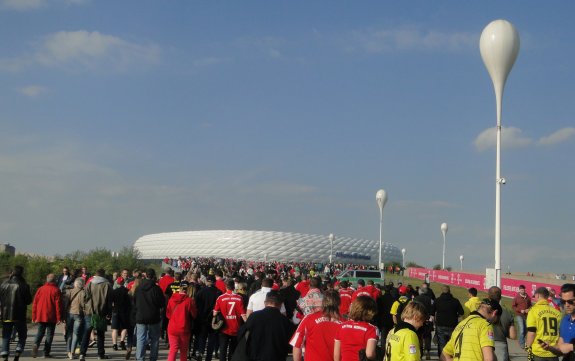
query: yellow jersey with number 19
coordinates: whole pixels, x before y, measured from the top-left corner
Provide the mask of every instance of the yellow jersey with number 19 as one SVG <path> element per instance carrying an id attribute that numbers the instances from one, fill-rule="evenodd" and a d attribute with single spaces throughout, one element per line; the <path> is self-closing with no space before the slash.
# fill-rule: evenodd
<path id="1" fill-rule="evenodd" d="M 416 333 L 416 329 L 410 324 L 400 321 L 397 326 L 389 332 L 386 342 L 385 355 L 385 361 L 420 361 L 421 359 L 419 339 Z"/>
<path id="2" fill-rule="evenodd" d="M 559 337 L 559 327 L 561 319 L 561 313 L 553 307 L 549 305 L 547 300 L 540 300 L 532 306 L 528 313 L 526 322 L 527 332 L 535 332 L 535 339 L 531 347 L 533 354 L 539 357 L 555 357 L 556 355 L 551 352 L 544 349 L 540 346 L 537 340 L 541 340 L 551 345 L 555 345 L 558 341 Z"/>

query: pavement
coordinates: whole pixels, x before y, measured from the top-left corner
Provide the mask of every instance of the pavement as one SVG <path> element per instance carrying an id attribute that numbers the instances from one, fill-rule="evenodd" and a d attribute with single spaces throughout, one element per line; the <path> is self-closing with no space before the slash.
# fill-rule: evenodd
<path id="1" fill-rule="evenodd" d="M 62 331 L 61 325 L 59 325 L 56 330 L 52 346 L 52 350 L 51 354 L 53 359 L 67 359 L 66 348 Z M 521 349 L 516 340 L 508 340 L 510 356 L 511 361 L 527 361 L 527 355 L 525 351 Z M 29 325 L 28 336 L 24 353 L 19 359 L 23 361 L 28 361 L 37 360 L 31 357 L 31 349 L 36 333 L 36 327 L 33 325 Z M 106 353 L 111 360 L 125 360 L 125 351 L 113 351 L 111 343 L 111 332 L 108 330 L 105 341 Z M 164 345 L 164 341 L 160 341 L 160 349 L 159 360 L 167 360 L 168 350 Z M 97 360 L 97 349 L 94 347 L 89 349 L 85 359 L 89 360 L 92 359 Z M 432 344 L 431 360 L 438 360 L 437 351 L 436 346 Z M 11 343 L 11 354 L 9 360 L 12 361 L 14 354 L 15 344 Z M 43 351 L 43 343 L 41 343 L 38 359 L 42 359 Z M 291 355 L 285 361 L 292 361 Z M 134 360 L 134 354 L 133 352 L 131 360 Z"/>

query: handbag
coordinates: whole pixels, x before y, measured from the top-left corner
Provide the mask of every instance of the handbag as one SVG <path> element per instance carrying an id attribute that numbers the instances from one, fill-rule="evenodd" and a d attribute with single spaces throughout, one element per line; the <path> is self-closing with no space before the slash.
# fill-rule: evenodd
<path id="1" fill-rule="evenodd" d="M 211 326 L 213 330 L 218 331 L 224 327 L 225 321 L 223 316 L 219 311 L 214 317 L 213 315 L 211 322 Z"/>
<path id="2" fill-rule="evenodd" d="M 94 313 L 91 315 L 91 319 L 90 323 L 92 328 L 99 331 L 106 331 L 107 327 L 107 322 L 106 318 Z"/>
<path id="3" fill-rule="evenodd" d="M 90 323 L 90 326 L 94 329 L 98 331 L 106 331 L 107 329 L 107 322 L 106 318 L 96 313 L 94 308 L 93 301 L 91 286 L 91 283 L 89 288 L 88 286 L 88 288 L 90 296 L 90 300 L 92 312 Z"/>

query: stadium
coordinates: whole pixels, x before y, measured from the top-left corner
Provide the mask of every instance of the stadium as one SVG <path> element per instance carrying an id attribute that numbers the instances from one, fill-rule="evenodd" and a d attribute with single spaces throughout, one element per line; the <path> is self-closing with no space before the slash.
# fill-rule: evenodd
<path id="1" fill-rule="evenodd" d="M 134 242 L 134 249 L 140 252 L 142 258 L 148 260 L 159 260 L 167 257 L 172 258 L 192 256 L 199 257 L 233 258 L 258 261 L 317 262 L 325 262 L 329 260 L 330 252 L 330 241 L 328 236 L 285 232 L 238 230 L 205 230 L 197 231 L 172 232 L 152 234 L 143 236 Z M 377 265 L 378 259 L 379 241 L 367 240 L 336 236 L 333 243 L 333 262 L 340 263 L 350 263 L 370 265 Z M 392 244 L 385 242 L 382 246 L 382 263 L 401 263 L 402 257 L 400 250 Z"/>

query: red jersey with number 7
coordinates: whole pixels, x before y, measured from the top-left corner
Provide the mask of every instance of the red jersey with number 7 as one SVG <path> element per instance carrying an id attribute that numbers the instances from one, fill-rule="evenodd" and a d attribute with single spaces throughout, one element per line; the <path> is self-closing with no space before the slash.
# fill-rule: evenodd
<path id="1" fill-rule="evenodd" d="M 224 317 L 225 323 L 221 332 L 230 336 L 236 336 L 239 329 L 241 316 L 246 314 L 243 304 L 242 296 L 235 294 L 230 290 L 227 290 L 225 294 L 219 296 L 214 307 L 214 311 L 221 312 Z"/>

